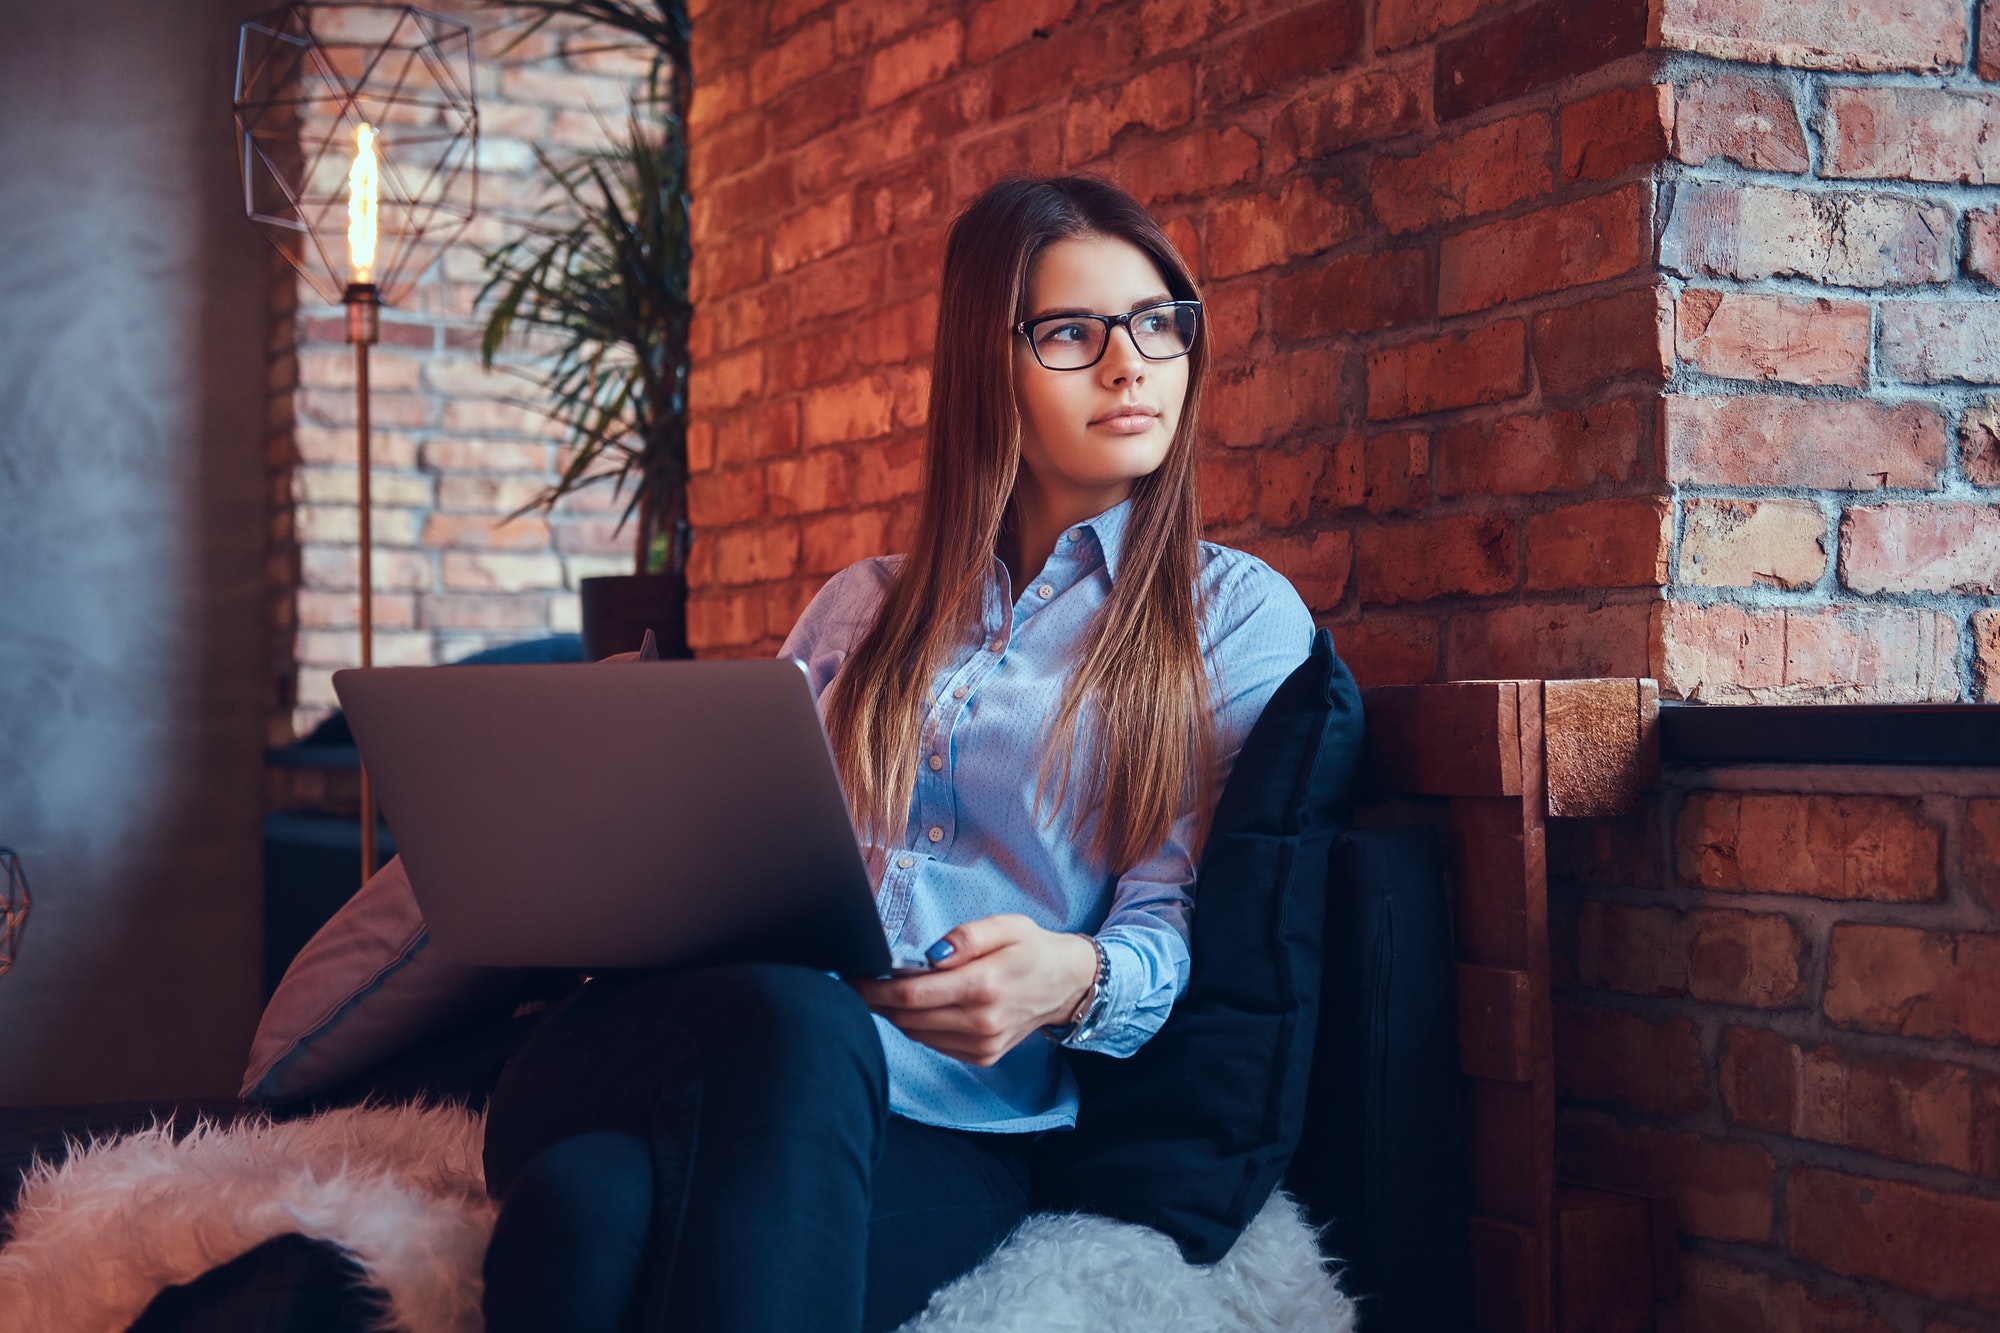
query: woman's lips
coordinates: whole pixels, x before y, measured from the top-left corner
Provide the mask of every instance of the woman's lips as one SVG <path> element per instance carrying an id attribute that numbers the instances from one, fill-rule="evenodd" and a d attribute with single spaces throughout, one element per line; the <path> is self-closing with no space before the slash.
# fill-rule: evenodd
<path id="1" fill-rule="evenodd" d="M 1153 425 L 1158 414 L 1139 407 L 1127 410 L 1121 410 L 1095 420 L 1089 424 L 1117 434 L 1134 434 L 1143 432 Z"/>

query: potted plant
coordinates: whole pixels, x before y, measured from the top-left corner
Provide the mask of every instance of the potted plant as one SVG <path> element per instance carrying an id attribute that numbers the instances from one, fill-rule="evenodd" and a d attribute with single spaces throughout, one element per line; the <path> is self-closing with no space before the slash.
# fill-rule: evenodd
<path id="1" fill-rule="evenodd" d="M 560 163 L 537 147 L 537 157 L 554 186 L 550 201 L 515 240 L 488 253 L 481 303 L 493 298 L 480 349 L 489 369 L 511 333 L 540 331 L 556 346 L 541 376 L 549 395 L 543 410 L 566 428 L 571 453 L 557 480 L 523 510 L 548 509 L 580 485 L 607 482 L 628 499 L 619 524 L 634 523 L 635 573 L 581 580 L 584 649 L 587 659 L 636 648 L 648 627 L 654 630 L 663 656 L 687 656 L 685 617 L 688 543 L 686 429 L 689 241 L 684 127 L 689 85 L 685 6 L 676 0 L 504 0 L 504 7 L 534 14 L 523 38 L 560 15 L 590 20 L 654 49 L 652 71 L 631 107 L 622 139 L 610 146 Z"/>

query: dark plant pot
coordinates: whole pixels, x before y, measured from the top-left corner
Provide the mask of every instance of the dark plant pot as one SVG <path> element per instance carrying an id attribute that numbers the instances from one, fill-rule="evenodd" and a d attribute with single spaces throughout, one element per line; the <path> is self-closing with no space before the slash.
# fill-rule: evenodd
<path id="1" fill-rule="evenodd" d="M 686 579 L 681 574 L 635 574 L 581 579 L 582 651 L 586 661 L 596 661 L 613 654 L 639 650 L 646 630 L 653 629 L 661 658 L 691 658 L 686 631 Z"/>

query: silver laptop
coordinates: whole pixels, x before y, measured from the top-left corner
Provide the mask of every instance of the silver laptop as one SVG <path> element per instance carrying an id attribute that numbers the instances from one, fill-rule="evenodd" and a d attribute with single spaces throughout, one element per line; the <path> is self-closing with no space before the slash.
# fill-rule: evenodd
<path id="1" fill-rule="evenodd" d="M 888 974 L 892 962 L 829 748 L 804 672 L 794 661 L 778 660 L 353 669 L 336 672 L 333 681 L 440 957 L 471 964 L 590 969 L 644 968 L 728 959 L 796 962 L 857 976 Z"/>

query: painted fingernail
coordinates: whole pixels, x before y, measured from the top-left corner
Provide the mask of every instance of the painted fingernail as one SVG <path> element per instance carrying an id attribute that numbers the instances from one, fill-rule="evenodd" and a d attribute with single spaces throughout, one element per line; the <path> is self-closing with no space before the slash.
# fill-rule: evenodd
<path id="1" fill-rule="evenodd" d="M 946 939 L 941 939 L 925 951 L 925 956 L 931 963 L 935 964 L 942 961 L 955 953 L 955 947 Z"/>

